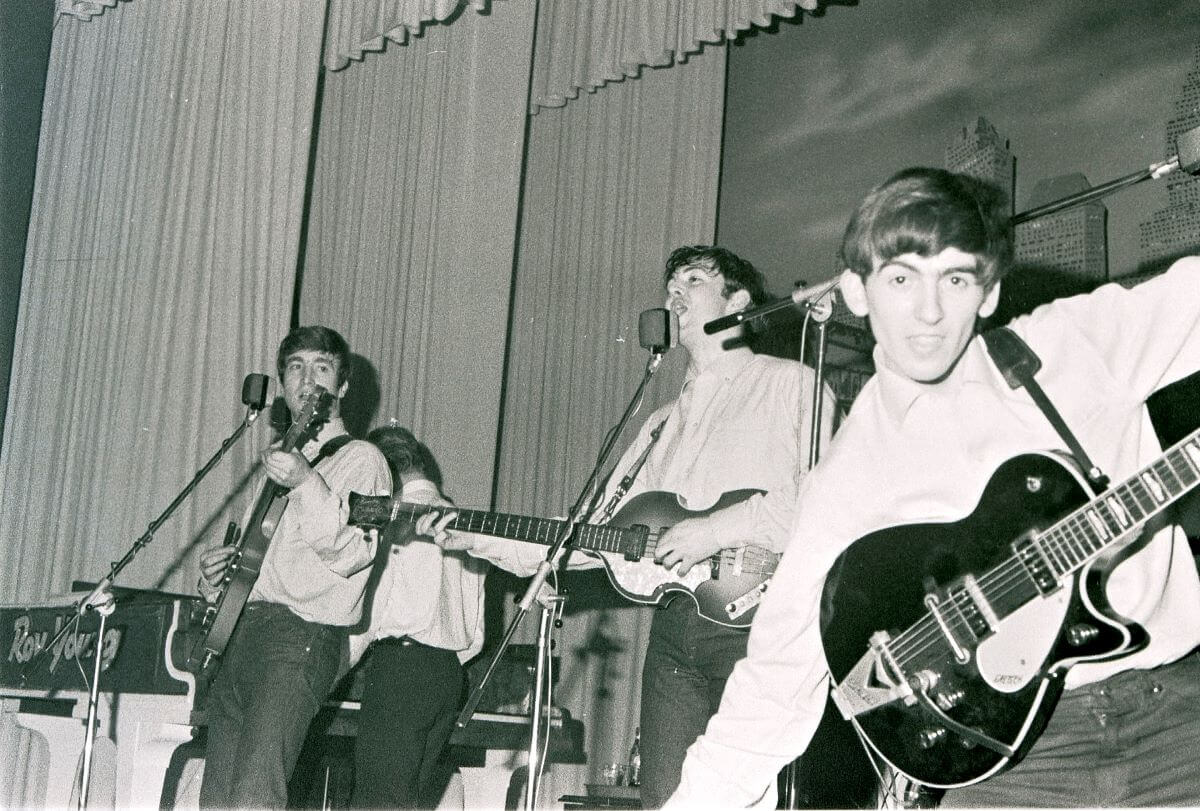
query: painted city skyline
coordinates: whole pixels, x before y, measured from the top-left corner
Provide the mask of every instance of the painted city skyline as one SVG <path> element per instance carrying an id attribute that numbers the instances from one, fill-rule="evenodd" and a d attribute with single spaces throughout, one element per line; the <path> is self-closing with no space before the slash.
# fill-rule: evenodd
<path id="1" fill-rule="evenodd" d="M 1036 4 L 1002 1 L 965 7 L 950 0 L 863 1 L 851 6 L 828 6 L 823 16 L 779 25 L 776 32 L 748 36 L 730 51 L 718 240 L 761 266 L 776 292 L 787 292 L 796 280 L 819 281 L 836 272 L 835 254 L 849 211 L 868 189 L 898 169 L 912 165 L 945 166 L 947 148 L 958 133 L 982 117 L 995 127 L 1016 159 L 1016 211 L 1026 210 L 1036 185 L 1065 175 L 1082 174 L 1093 187 L 1167 158 L 1167 122 L 1175 118 L 1187 76 L 1200 67 L 1200 18 L 1193 3 L 1176 0 L 1099 4 L 1078 0 Z M 1109 275 L 1115 278 L 1136 272 L 1140 262 L 1140 227 L 1169 204 L 1166 183 L 1150 181 L 1106 197 Z"/>

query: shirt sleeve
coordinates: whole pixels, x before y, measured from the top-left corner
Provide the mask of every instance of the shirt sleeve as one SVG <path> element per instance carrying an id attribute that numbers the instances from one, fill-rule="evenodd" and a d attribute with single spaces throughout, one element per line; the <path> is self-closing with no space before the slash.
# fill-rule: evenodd
<path id="1" fill-rule="evenodd" d="M 828 677 L 819 631 L 820 596 L 829 556 L 810 552 L 826 540 L 809 537 L 788 546 L 752 626 L 748 642 L 747 656 L 736 665 L 725 687 L 718 713 L 710 720 L 704 734 L 689 748 L 680 785 L 666 807 L 746 807 L 772 801 L 777 771 L 803 753 L 822 716 L 828 691 Z"/>
<path id="2" fill-rule="evenodd" d="M 1063 312 L 1070 320 L 1077 336 L 1093 346 L 1098 357 L 1105 359 L 1112 377 L 1128 386 L 1135 399 L 1144 400 L 1157 390 L 1200 370 L 1200 256 L 1177 260 L 1166 272 L 1128 289 L 1115 284 L 1106 285 L 1087 295 L 1054 302 L 1055 312 Z M 1040 324 L 1037 310 L 1028 320 L 1035 331 Z"/>
<path id="3" fill-rule="evenodd" d="M 329 570 L 343 577 L 349 577 L 371 564 L 376 550 L 376 542 L 361 529 L 347 525 L 349 515 L 348 498 L 351 491 L 367 495 L 389 495 L 391 491 L 390 474 L 383 456 L 373 445 L 364 441 L 352 441 L 329 459 L 323 460 L 314 469 L 315 473 L 289 493 L 289 509 L 296 512 L 302 538 L 316 553 Z"/>

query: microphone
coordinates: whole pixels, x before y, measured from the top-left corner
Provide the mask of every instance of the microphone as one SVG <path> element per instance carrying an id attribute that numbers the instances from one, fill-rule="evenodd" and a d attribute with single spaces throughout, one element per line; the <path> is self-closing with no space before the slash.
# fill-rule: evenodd
<path id="1" fill-rule="evenodd" d="M 251 373 L 244 378 L 241 395 L 241 402 L 256 412 L 265 408 L 270 380 L 268 376 L 261 374 Z"/>
<path id="2" fill-rule="evenodd" d="M 639 316 L 639 342 L 642 347 L 657 355 L 661 355 L 671 348 L 677 345 L 679 328 L 677 313 L 664 308 L 654 308 L 643 311 Z"/>
<path id="3" fill-rule="evenodd" d="M 792 292 L 788 297 L 766 304 L 754 309 L 740 311 L 705 323 L 703 329 L 706 334 L 714 334 L 781 309 L 792 306 L 800 306 L 814 312 L 814 317 L 821 312 L 825 296 L 833 291 L 841 280 L 839 276 L 811 287 L 803 287 Z"/>

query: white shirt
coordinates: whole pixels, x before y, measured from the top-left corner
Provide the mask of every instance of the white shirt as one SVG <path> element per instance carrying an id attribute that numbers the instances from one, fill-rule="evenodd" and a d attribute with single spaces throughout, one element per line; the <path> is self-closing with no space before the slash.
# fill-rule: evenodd
<path id="1" fill-rule="evenodd" d="M 364 592 L 376 544 L 359 529 L 347 525 L 349 492 L 356 491 L 370 496 L 390 493 L 391 479 L 384 457 L 372 443 L 353 439 L 331 456 L 320 461 L 314 469 L 318 475 L 311 476 L 287 494 L 288 504 L 273 536 L 249 599 L 283 604 L 305 620 L 339 626 L 352 626 L 361 616 Z M 311 442 L 304 450 L 309 457 L 316 455 L 321 443 Z"/>
<path id="2" fill-rule="evenodd" d="M 369 623 L 366 632 L 350 636 L 351 665 L 357 661 L 371 642 L 381 638 L 406 636 L 426 645 L 456 652 L 460 661 L 465 662 L 477 654 L 484 643 L 484 585 L 488 564 L 463 552 L 445 551 L 428 538 L 414 535 L 406 524 L 397 521 L 381 537 L 382 572 L 370 600 Z M 428 480 L 411 480 L 403 485 L 400 498 L 405 502 L 426 504 L 434 502 L 440 495 L 435 485 Z"/>
<path id="3" fill-rule="evenodd" d="M 803 752 L 824 710 L 828 678 L 818 626 L 823 578 L 836 557 L 855 540 L 878 529 L 901 524 L 956 521 L 971 513 L 992 471 L 1014 454 L 1066 446 L 1024 390 L 1011 390 L 988 360 L 981 339 L 975 338 L 948 379 L 935 385 L 913 383 L 876 362 L 878 373 L 867 383 L 829 451 L 804 483 L 793 542 L 786 551 L 751 629 L 747 658 L 737 665 L 726 686 L 720 709 L 688 754 L 673 806 L 745 806 L 770 794 L 778 770 Z M 1057 301 L 1011 323 L 1044 363 L 1036 378 L 1093 461 L 1117 484 L 1162 454 L 1143 403 L 1151 393 L 1200 369 L 1200 257 L 1178 261 L 1169 272 L 1130 290 L 1109 284 L 1088 295 Z M 1184 533 L 1169 526 L 1114 568 L 1106 594 L 1114 608 L 1143 626 L 1151 638 L 1144 650 L 1111 662 L 1079 664 L 1067 673 L 1067 689 L 1128 669 L 1151 668 L 1180 658 L 1200 643 L 1200 579 Z"/>
<path id="4" fill-rule="evenodd" d="M 614 467 L 600 503 L 601 508 L 651 440 L 651 433 L 666 418 L 663 431 L 622 503 L 643 492 L 657 489 L 677 494 L 686 508 L 699 511 L 713 505 L 724 492 L 745 489 L 764 490 L 769 496 L 757 495 L 708 516 L 724 547 L 754 544 L 780 553 L 789 540 L 797 489 L 807 467 L 814 371 L 798 362 L 754 353 L 742 347 L 730 351 L 699 374 L 689 374 L 679 398 L 652 414 Z M 479 535 L 473 552 L 510 571 L 529 576 L 545 556 L 545 548 L 522 542 L 489 539 Z M 835 409 L 832 396 L 827 389 L 820 436 L 829 437 Z M 579 555 L 572 555 L 570 566 L 575 569 Z"/>

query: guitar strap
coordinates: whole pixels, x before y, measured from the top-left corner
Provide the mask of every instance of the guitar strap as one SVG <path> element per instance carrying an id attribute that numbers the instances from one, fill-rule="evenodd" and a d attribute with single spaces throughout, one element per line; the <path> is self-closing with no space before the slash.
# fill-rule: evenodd
<path id="1" fill-rule="evenodd" d="M 669 417 L 665 417 L 651 432 L 651 440 L 621 480 L 598 519 L 596 523 L 607 523 L 611 518 L 616 507 L 625 496 L 647 459 L 650 452 L 657 443 L 664 427 Z"/>
<path id="2" fill-rule="evenodd" d="M 352 440 L 354 438 L 349 434 L 342 434 L 331 439 L 324 443 L 315 456 L 309 462 L 310 466 L 314 468 L 320 461 L 333 455 Z"/>
<path id="3" fill-rule="evenodd" d="M 1016 333 L 1005 326 L 982 333 L 983 340 L 994 363 L 1011 389 L 1024 388 L 1063 440 L 1097 492 L 1107 489 L 1110 479 L 1094 464 L 1034 377 L 1042 365 L 1040 358 Z"/>

